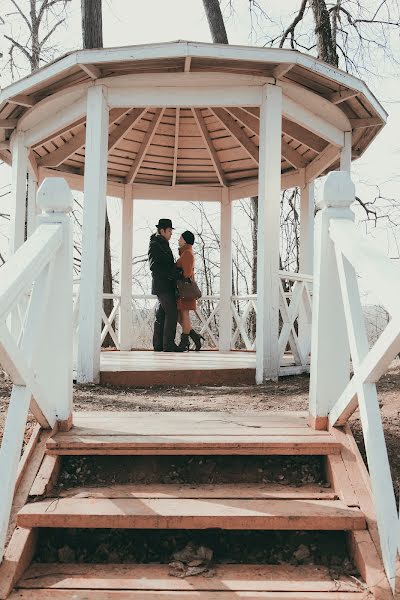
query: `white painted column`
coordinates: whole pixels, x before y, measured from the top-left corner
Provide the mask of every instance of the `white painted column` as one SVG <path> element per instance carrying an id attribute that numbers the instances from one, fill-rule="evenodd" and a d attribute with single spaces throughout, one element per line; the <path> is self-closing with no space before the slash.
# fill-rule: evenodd
<path id="1" fill-rule="evenodd" d="M 106 90 L 102 85 L 88 88 L 87 101 L 86 146 L 85 161 L 84 194 L 83 229 L 82 234 L 82 255 L 80 296 L 79 339 L 77 377 L 79 382 L 99 382 L 100 364 L 103 280 L 105 224 L 107 181 L 108 123 L 108 110 L 107 101 L 105 96 Z"/>
<path id="2" fill-rule="evenodd" d="M 300 237 L 299 260 L 299 268 L 301 274 L 313 275 L 314 232 L 314 182 L 309 182 L 300 188 Z M 311 325 L 310 316 L 304 308 L 303 302 L 300 307 L 298 323 L 299 329 L 299 341 L 304 356 L 307 356 L 310 350 L 311 338 Z"/>
<path id="3" fill-rule="evenodd" d="M 326 429 L 329 411 L 338 399 L 350 379 L 350 355 L 347 331 L 334 245 L 329 234 L 329 225 L 332 218 L 354 219 L 354 214 L 349 207 L 354 199 L 354 186 L 348 178 L 343 178 L 342 172 L 330 172 L 324 186 L 323 198 L 318 206 L 319 210 L 315 219 L 315 247 L 313 297 L 313 313 L 309 405 L 311 424 L 317 429 Z"/>
<path id="4" fill-rule="evenodd" d="M 13 135 L 11 143 L 12 163 L 12 183 L 11 187 L 12 207 L 11 227 L 10 236 L 10 253 L 14 254 L 19 247 L 24 243 L 25 231 L 26 201 L 28 158 L 27 146 L 25 146 L 24 133 L 18 131 Z"/>
<path id="5" fill-rule="evenodd" d="M 280 212 L 281 176 L 281 145 L 282 123 L 282 89 L 278 86 L 267 84 L 263 88 L 260 112 L 260 144 L 259 167 L 258 238 L 257 293 L 257 329 L 256 352 L 256 383 L 260 384 L 267 380 L 277 380 L 279 373 L 279 282 L 278 277 L 279 259 Z"/>
<path id="6" fill-rule="evenodd" d="M 344 145 L 341 151 L 340 156 L 340 170 L 343 171 L 351 172 L 352 150 L 352 132 L 344 132 Z"/>
<path id="7" fill-rule="evenodd" d="M 219 316 L 219 352 L 228 352 L 231 348 L 232 324 L 231 298 L 232 294 L 232 204 L 230 200 L 228 187 L 222 190 L 221 202 L 220 225 L 220 293 Z"/>
<path id="8" fill-rule="evenodd" d="M 27 220 L 27 237 L 30 237 L 36 228 L 37 220 L 37 198 L 38 182 L 36 176 L 31 169 L 28 168 L 28 191 L 27 214 L 26 216 Z"/>
<path id="9" fill-rule="evenodd" d="M 133 237 L 133 218 L 134 202 L 131 185 L 126 185 L 124 197 L 121 200 L 122 211 L 121 212 L 122 225 L 121 230 L 121 253 L 120 276 L 120 298 L 119 321 L 119 340 L 120 350 L 124 350 L 128 351 L 132 349 L 133 333 L 132 306 L 132 267 L 133 253 L 132 249 Z"/>

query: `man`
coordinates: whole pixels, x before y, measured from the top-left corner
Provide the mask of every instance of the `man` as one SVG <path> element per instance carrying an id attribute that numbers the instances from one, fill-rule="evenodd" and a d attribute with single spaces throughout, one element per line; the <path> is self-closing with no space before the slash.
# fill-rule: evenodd
<path id="1" fill-rule="evenodd" d="M 155 351 L 173 352 L 181 351 L 175 343 L 175 339 L 178 316 L 176 298 L 176 275 L 177 271 L 173 255 L 169 245 L 173 230 L 171 219 L 160 219 L 157 225 L 157 232 L 150 237 L 150 241 L 148 253 L 150 268 L 152 275 L 152 294 L 156 295 L 158 299 L 158 304 L 156 308 L 153 341 L 153 346 Z"/>

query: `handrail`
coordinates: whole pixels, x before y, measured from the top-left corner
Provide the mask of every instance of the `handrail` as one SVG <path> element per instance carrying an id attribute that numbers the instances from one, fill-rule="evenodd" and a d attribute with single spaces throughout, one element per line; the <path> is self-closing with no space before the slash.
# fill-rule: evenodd
<path id="1" fill-rule="evenodd" d="M 400 289 L 400 268 L 392 263 L 375 245 L 357 231 L 350 205 L 355 199 L 354 187 L 348 174 L 343 172 L 331 172 L 325 183 L 323 200 L 316 218 L 315 276 L 314 313 L 310 390 L 310 411 L 316 424 L 327 417 L 331 426 L 344 425 L 352 413 L 359 408 L 378 528 L 383 563 L 391 588 L 395 590 L 397 554 L 399 541 L 399 521 L 376 387 L 376 383 L 400 350 L 400 311 L 398 301 Z M 392 317 L 380 337 L 370 350 L 358 283 L 358 275 L 366 277 L 370 286 Z M 350 356 L 354 373 L 350 379 Z"/>
<path id="2" fill-rule="evenodd" d="M 72 195 L 64 179 L 54 178 L 45 180 L 39 189 L 37 201 L 43 212 L 38 218 L 38 227 L 32 235 L 4 265 L 0 282 L 0 363 L 11 379 L 13 384 L 0 452 L 0 467 L 2 490 L 2 501 L 0 505 L 0 563 L 3 557 L 8 526 L 17 479 L 18 465 L 24 440 L 27 417 L 30 409 L 41 426 L 51 428 L 59 421 L 60 427 L 68 425 L 72 412 L 72 231 L 69 213 L 72 209 Z M 26 311 L 21 330 L 17 332 L 14 325 L 15 315 L 19 308 L 22 300 Z"/>

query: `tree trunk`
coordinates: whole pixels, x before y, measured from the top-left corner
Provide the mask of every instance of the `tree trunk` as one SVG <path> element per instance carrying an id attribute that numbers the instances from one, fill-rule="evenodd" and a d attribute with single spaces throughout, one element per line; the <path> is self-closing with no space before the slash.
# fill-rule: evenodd
<path id="1" fill-rule="evenodd" d="M 203 3 L 207 18 L 213 42 L 221 44 L 227 44 L 229 43 L 223 18 L 220 5 L 219 0 L 203 0 Z"/>
<path id="2" fill-rule="evenodd" d="M 103 48 L 102 11 L 102 0 L 81 0 L 82 26 L 82 40 L 84 49 L 99 48 Z M 111 232 L 107 209 L 106 208 L 105 223 L 104 263 L 103 278 L 103 292 L 111 294 L 113 293 L 110 234 Z M 113 309 L 113 299 L 104 301 L 103 305 L 105 314 L 109 317 Z M 102 345 L 105 347 L 113 346 L 114 342 L 108 333 Z"/>
<path id="3" fill-rule="evenodd" d="M 103 48 L 102 13 L 102 0 L 81 0 L 82 24 L 82 35 L 83 47 L 84 49 L 97 48 Z"/>
<path id="4" fill-rule="evenodd" d="M 252 247 L 253 260 L 252 265 L 252 270 L 251 293 L 256 295 L 257 291 L 257 243 L 258 221 L 258 196 L 250 197 L 251 207 L 252 221 L 251 225 Z"/>
<path id="5" fill-rule="evenodd" d="M 310 0 L 311 7 L 313 12 L 315 24 L 315 31 L 317 42 L 318 58 L 332 65 L 338 66 L 338 57 L 336 49 L 336 44 L 333 38 L 330 17 L 325 0 Z"/>

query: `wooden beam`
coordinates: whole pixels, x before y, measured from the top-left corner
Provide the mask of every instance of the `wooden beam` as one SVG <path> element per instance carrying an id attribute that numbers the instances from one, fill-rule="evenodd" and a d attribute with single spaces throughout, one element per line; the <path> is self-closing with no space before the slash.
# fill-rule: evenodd
<path id="1" fill-rule="evenodd" d="M 38 159 L 37 164 L 41 167 L 57 167 L 79 150 L 85 146 L 86 136 L 86 128 L 80 132 L 69 141 L 56 150 Z M 109 114 L 109 123 L 110 125 L 118 119 L 126 111 L 123 109 L 112 109 Z"/>
<path id="2" fill-rule="evenodd" d="M 175 129 L 174 150 L 174 156 L 173 169 L 172 186 L 176 185 L 177 170 L 178 154 L 179 138 L 180 116 L 180 108 L 178 107 L 175 109 L 176 111 Z"/>
<path id="3" fill-rule="evenodd" d="M 306 168 L 306 173 L 305 177 L 307 182 L 314 180 L 318 177 L 330 166 L 339 158 L 340 154 L 340 149 L 336 146 L 332 145 L 328 145 L 326 149 L 313 160 Z"/>
<path id="4" fill-rule="evenodd" d="M 8 99 L 8 103 L 24 106 L 29 108 L 30 107 L 34 106 L 34 105 L 36 101 L 31 97 L 27 95 L 24 95 L 20 94 L 22 95 L 17 95 L 12 98 Z"/>
<path id="5" fill-rule="evenodd" d="M 356 129 L 367 128 L 371 127 L 380 126 L 384 124 L 380 118 L 378 117 L 372 117 L 368 118 L 356 118 L 350 119 L 349 118 L 352 129 Z"/>
<path id="6" fill-rule="evenodd" d="M 343 102 L 349 99 L 357 96 L 361 93 L 359 91 L 350 89 L 346 89 L 348 90 L 341 90 L 337 92 L 332 93 L 329 97 L 328 99 L 334 104 L 338 104 Z"/>
<path id="7" fill-rule="evenodd" d="M 190 72 L 191 64 L 191 60 L 192 60 L 190 56 L 186 56 L 188 57 L 185 57 L 184 70 L 184 72 Z"/>
<path id="8" fill-rule="evenodd" d="M 17 126 L 18 120 L 16 119 L 0 119 L 0 129 L 13 129 Z"/>
<path id="9" fill-rule="evenodd" d="M 192 108 L 193 113 L 201 134 L 210 156 L 212 162 L 221 185 L 227 186 L 227 182 L 225 178 L 225 175 L 216 150 L 213 144 L 208 130 L 200 109 L 198 108 Z"/>
<path id="10" fill-rule="evenodd" d="M 242 108 L 236 107 L 225 107 L 231 114 L 233 116 L 238 120 L 245 126 L 258 136 L 259 134 L 259 117 L 257 117 L 253 114 L 251 114 Z"/>
<path id="11" fill-rule="evenodd" d="M 4 140 L 6 141 L 0 141 L 0 150 L 10 150 L 10 141 L 8 140 Z"/>
<path id="12" fill-rule="evenodd" d="M 283 63 L 285 64 L 281 64 L 276 67 L 275 68 L 273 72 L 273 77 L 276 79 L 281 79 L 296 65 L 293 63 Z"/>
<path id="13" fill-rule="evenodd" d="M 126 183 L 131 184 L 134 180 L 139 170 L 144 159 L 146 153 L 150 145 L 155 134 L 155 132 L 161 120 L 165 110 L 165 108 L 157 108 L 154 115 L 153 119 L 150 123 L 138 152 L 128 174 L 126 179 Z"/>
<path id="14" fill-rule="evenodd" d="M 282 129 L 284 134 L 291 137 L 300 143 L 306 146 L 310 149 L 316 152 L 321 152 L 325 149 L 326 145 L 326 141 L 320 138 L 308 130 L 297 124 L 289 120 L 284 118 L 282 124 Z"/>
<path id="15" fill-rule="evenodd" d="M 90 64 L 82 64 L 82 63 L 78 65 L 81 69 L 93 79 L 96 79 L 101 78 L 102 74 L 100 69 L 94 65 Z"/>
<path id="16" fill-rule="evenodd" d="M 282 155 L 290 164 L 296 168 L 305 168 L 308 163 L 306 159 L 299 153 L 287 143 L 282 140 L 281 144 L 282 148 Z"/>
<path id="17" fill-rule="evenodd" d="M 234 118 L 223 108 L 209 107 L 209 110 L 211 110 L 227 130 L 237 141 L 240 145 L 254 161 L 258 166 L 259 162 L 259 148 L 246 134 Z"/>
<path id="18" fill-rule="evenodd" d="M 312 111 L 307 108 L 303 105 L 284 95 L 283 98 L 283 113 L 285 117 L 307 129 L 332 144 L 338 146 L 343 146 L 344 140 L 344 132 L 340 129 Z"/>
<path id="19" fill-rule="evenodd" d="M 128 131 L 139 121 L 148 109 L 149 108 L 134 108 L 109 135 L 108 146 L 108 151 L 111 152 Z"/>

